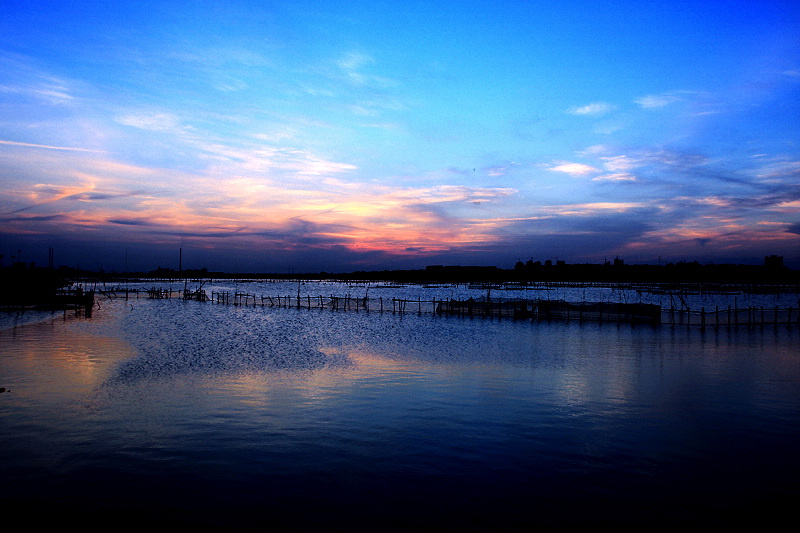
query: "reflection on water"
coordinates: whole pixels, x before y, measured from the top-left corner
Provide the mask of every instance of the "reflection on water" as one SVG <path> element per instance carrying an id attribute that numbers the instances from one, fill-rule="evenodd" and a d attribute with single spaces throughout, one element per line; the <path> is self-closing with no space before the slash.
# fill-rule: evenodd
<path id="1" fill-rule="evenodd" d="M 732 522 L 755 516 L 761 521 L 784 516 L 781 506 L 795 497 L 800 464 L 796 451 L 800 428 L 800 335 L 791 328 L 713 329 L 501 321 L 485 319 L 220 306 L 179 301 L 109 301 L 90 319 L 52 320 L 0 330 L 0 385 L 12 390 L 0 396 L 1 498 L 18 508 L 93 516 L 133 512 L 146 525 L 171 522 L 177 525 L 246 528 L 371 524 L 382 529 L 417 529 L 424 525 L 493 530 L 553 523 Z"/>

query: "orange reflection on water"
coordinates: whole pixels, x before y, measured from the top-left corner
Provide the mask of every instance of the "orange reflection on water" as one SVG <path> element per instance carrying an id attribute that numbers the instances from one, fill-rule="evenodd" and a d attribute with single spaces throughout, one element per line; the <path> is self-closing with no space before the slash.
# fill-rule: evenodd
<path id="1" fill-rule="evenodd" d="M 15 396 L 23 396 L 39 402 L 51 400 L 55 402 L 82 395 L 96 388 L 106 377 L 117 362 L 135 356 L 135 349 L 118 339 L 87 334 L 75 331 L 61 323 L 61 317 L 46 321 L 0 330 L 0 354 L 3 359 L 4 373 L 0 385 L 12 390 Z"/>

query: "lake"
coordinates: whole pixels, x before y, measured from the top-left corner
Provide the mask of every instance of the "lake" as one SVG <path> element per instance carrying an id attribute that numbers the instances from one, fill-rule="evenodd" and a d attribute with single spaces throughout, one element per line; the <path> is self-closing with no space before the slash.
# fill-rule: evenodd
<path id="1" fill-rule="evenodd" d="M 90 318 L 61 313 L 6 315 L 0 333 L 0 433 L 0 495 L 6 521 L 52 519 L 92 529 L 119 525 L 271 530 L 329 530 L 359 527 L 397 531 L 428 528 L 482 531 L 529 529 L 533 526 L 683 524 L 768 526 L 793 516 L 800 477 L 800 334 L 796 325 L 709 328 L 519 320 L 269 307 L 246 307 L 141 297 L 101 299 Z M 389 288 L 305 286 L 311 294 L 367 290 L 393 297 Z M 416 289 L 403 286 L 403 298 Z M 288 284 L 275 293 L 290 294 Z"/>

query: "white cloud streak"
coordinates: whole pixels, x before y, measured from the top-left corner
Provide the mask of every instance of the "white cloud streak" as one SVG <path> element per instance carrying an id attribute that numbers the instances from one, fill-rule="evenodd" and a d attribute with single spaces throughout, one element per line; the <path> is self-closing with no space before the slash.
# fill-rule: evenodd
<path id="1" fill-rule="evenodd" d="M 73 147 L 55 146 L 11 141 L 5 140 L 0 140 L 0 144 L 6 145 L 23 147 L 65 151 L 85 152 L 96 153 L 104 153 L 100 150 L 96 150 Z"/>
<path id="2" fill-rule="evenodd" d="M 579 163 L 563 163 L 549 168 L 549 170 L 564 173 L 575 176 L 583 176 L 597 172 L 599 172 L 597 168 L 587 165 Z"/>
<path id="3" fill-rule="evenodd" d="M 602 102 L 596 102 L 581 106 L 577 106 L 570 108 L 567 112 L 573 115 L 591 115 L 596 116 L 603 115 L 614 109 L 614 106 L 608 103 Z"/>
<path id="4" fill-rule="evenodd" d="M 656 95 L 649 95 L 636 99 L 635 102 L 645 109 L 656 109 L 665 107 L 680 100 L 679 98 L 671 94 L 660 94 Z"/>

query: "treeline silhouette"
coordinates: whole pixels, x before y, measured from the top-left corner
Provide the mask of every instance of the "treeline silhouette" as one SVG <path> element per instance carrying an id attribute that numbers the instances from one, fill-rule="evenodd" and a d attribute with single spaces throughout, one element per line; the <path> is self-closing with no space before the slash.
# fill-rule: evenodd
<path id="1" fill-rule="evenodd" d="M 606 283 L 682 283 L 800 285 L 800 271 L 787 268 L 780 257 L 768 256 L 763 265 L 719 264 L 701 264 L 697 261 L 670 263 L 660 265 L 638 264 L 629 265 L 619 258 L 603 264 L 568 264 L 562 261 L 516 263 L 513 268 L 501 268 L 494 266 L 431 265 L 421 269 L 356 271 L 344 273 L 315 272 L 299 273 L 260 272 L 256 273 L 234 273 L 201 269 L 188 269 L 178 270 L 163 268 L 145 272 L 98 272 L 62 267 L 57 269 L 47 268 L 0 268 L 0 301 L 16 301 L 29 299 L 32 294 L 48 293 L 71 282 L 83 280 L 110 282 L 117 280 L 146 279 L 235 279 L 324 280 L 352 282 L 443 283 L 522 283 L 555 282 Z"/>
<path id="2" fill-rule="evenodd" d="M 421 269 L 379 270 L 362 270 L 343 273 L 316 272 L 294 273 L 261 272 L 251 273 L 234 273 L 219 271 L 210 271 L 205 268 L 177 270 L 162 268 L 146 272 L 104 273 L 62 268 L 49 274 L 47 278 L 104 280 L 146 278 L 169 279 L 250 279 L 359 281 L 370 282 L 385 281 L 403 283 L 523 283 L 556 282 L 611 283 L 675 283 L 770 284 L 793 285 L 800 284 L 800 271 L 789 269 L 779 261 L 767 261 L 762 265 L 720 264 L 701 264 L 696 261 L 671 263 L 659 265 L 637 264 L 629 265 L 618 259 L 604 264 L 569 264 L 562 262 L 519 262 L 512 268 L 501 268 L 494 266 L 431 265 Z"/>
<path id="3" fill-rule="evenodd" d="M 703 265 L 697 262 L 683 262 L 660 265 L 628 265 L 618 261 L 614 263 L 598 264 L 534 263 L 518 264 L 512 269 L 477 266 L 430 266 L 422 270 L 413 270 L 356 272 L 342 275 L 329 275 L 331 279 L 352 280 L 376 280 L 387 279 L 401 282 L 420 283 L 455 282 L 462 283 L 477 282 L 518 283 L 555 282 L 618 283 L 715 283 L 738 284 L 800 284 L 800 272 L 778 265 L 735 265 L 731 264 Z"/>

